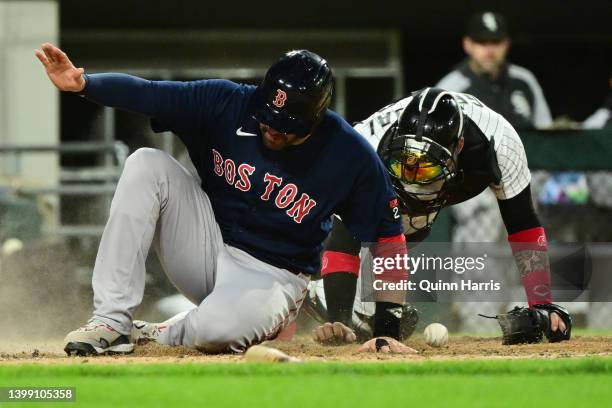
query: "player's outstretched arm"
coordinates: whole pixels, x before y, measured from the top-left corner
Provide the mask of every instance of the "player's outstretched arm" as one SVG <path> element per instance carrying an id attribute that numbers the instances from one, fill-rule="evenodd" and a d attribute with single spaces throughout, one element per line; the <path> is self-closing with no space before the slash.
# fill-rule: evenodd
<path id="1" fill-rule="evenodd" d="M 359 257 L 360 243 L 346 227 L 339 218 L 333 216 L 333 228 L 326 242 L 326 246 L 322 259 L 322 268 L 320 273 L 323 281 L 328 322 L 317 327 L 312 334 L 315 341 L 319 343 L 337 345 L 356 342 L 356 333 L 351 329 L 353 312 L 360 261 Z"/>
<path id="2" fill-rule="evenodd" d="M 508 238 L 526 293 L 529 306 L 552 303 L 550 268 L 547 250 L 547 242 L 544 229 L 541 225 L 532 203 L 530 185 L 528 184 L 520 193 L 510 199 L 498 201 L 500 212 L 508 233 Z M 551 332 L 565 333 L 568 327 L 557 313 L 551 310 L 550 315 Z"/>
<path id="3" fill-rule="evenodd" d="M 76 68 L 64 52 L 50 43 L 46 43 L 34 53 L 43 65 L 52 83 L 61 91 L 78 92 L 90 101 L 106 106 L 146 115 L 156 120 L 155 131 L 172 131 L 182 137 L 184 143 L 189 144 L 188 135 L 200 135 L 200 124 L 216 116 L 219 104 L 235 90 L 238 84 L 225 80 L 179 81 L 152 81 L 126 74 L 112 73 L 84 74 L 84 68 Z"/>
<path id="4" fill-rule="evenodd" d="M 84 89 L 86 83 L 83 77 L 84 69 L 75 67 L 66 54 L 62 50 L 50 43 L 44 43 L 39 50 L 35 50 L 35 54 L 43 65 L 50 80 L 59 90 L 64 91 L 79 92 Z"/>
<path id="5" fill-rule="evenodd" d="M 102 105 L 139 113 L 153 117 L 157 113 L 155 99 L 151 81 L 130 75 L 115 73 L 108 73 L 85 75 L 83 68 L 76 68 L 65 53 L 53 44 L 46 43 L 41 46 L 41 50 L 36 50 L 35 54 L 43 65 L 50 80 L 60 91 L 73 92 L 79 92 L 88 99 Z"/>

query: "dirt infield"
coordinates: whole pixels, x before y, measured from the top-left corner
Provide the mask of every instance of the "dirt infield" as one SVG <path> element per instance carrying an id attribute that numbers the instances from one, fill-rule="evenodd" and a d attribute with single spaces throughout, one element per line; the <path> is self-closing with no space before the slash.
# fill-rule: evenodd
<path id="1" fill-rule="evenodd" d="M 442 348 L 428 347 L 420 336 L 415 336 L 406 343 L 417 350 L 419 354 L 405 355 L 389 355 L 357 352 L 358 345 L 336 346 L 322 346 L 305 337 L 300 337 L 288 342 L 269 342 L 265 344 L 280 349 L 305 361 L 333 361 L 337 362 L 348 361 L 402 361 L 445 360 L 518 358 L 556 358 L 578 356 L 612 355 L 612 336 L 576 336 L 569 342 L 552 344 L 546 343 L 528 345 L 502 346 L 499 338 L 485 337 L 451 337 L 449 345 Z M 85 364 L 89 363 L 104 364 L 159 363 L 190 363 L 239 362 L 243 360 L 241 355 L 205 355 L 196 350 L 182 347 L 167 347 L 154 344 L 148 344 L 137 347 L 134 353 L 128 356 L 111 356 L 80 358 L 76 357 L 67 357 L 61 350 L 62 342 L 51 342 L 42 344 L 22 344 L 0 345 L 0 364 L 21 364 L 26 363 L 49 364 Z"/>

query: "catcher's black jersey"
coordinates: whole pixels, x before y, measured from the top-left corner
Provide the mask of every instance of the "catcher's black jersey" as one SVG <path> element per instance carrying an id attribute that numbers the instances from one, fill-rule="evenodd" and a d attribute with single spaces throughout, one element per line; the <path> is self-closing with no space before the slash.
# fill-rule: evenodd
<path id="1" fill-rule="evenodd" d="M 474 73 L 469 67 L 468 59 L 466 59 L 451 72 L 439 81 L 436 86 L 450 91 L 461 92 L 475 95 L 496 112 L 502 115 L 517 129 L 545 128 L 551 125 L 552 119 L 550 111 L 542 90 L 536 78 L 530 71 L 523 67 L 508 63 L 504 64 L 499 78 L 493 79 L 484 74 L 480 75 Z"/>
<path id="2" fill-rule="evenodd" d="M 490 109 L 472 95 L 452 92 L 463 110 L 465 119 L 464 130 L 465 143 L 458 159 L 460 178 L 449 192 L 450 197 L 447 206 L 465 201 L 479 194 L 489 186 L 500 200 L 510 199 L 525 189 L 530 182 L 530 174 L 523 145 L 513 127 L 500 115 Z M 411 100 L 413 96 L 409 96 L 383 108 L 365 120 L 356 124 L 355 129 L 360 132 L 376 149 L 385 134 Z M 403 215 L 405 233 L 409 236 L 415 233 L 437 214 L 433 213 L 426 216 L 410 217 Z"/>

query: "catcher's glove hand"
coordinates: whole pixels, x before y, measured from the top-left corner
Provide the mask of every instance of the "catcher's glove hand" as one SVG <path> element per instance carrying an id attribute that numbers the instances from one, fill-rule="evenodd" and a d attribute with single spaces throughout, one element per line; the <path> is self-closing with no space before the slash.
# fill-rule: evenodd
<path id="1" fill-rule="evenodd" d="M 539 304 L 529 308 L 521 307 L 517 307 L 505 314 L 498 315 L 493 317 L 491 316 L 479 315 L 484 317 L 497 319 L 500 325 L 503 335 L 502 344 L 507 345 L 526 343 L 536 343 L 541 342 L 544 335 L 551 342 L 559 342 L 565 340 L 569 340 L 571 336 L 572 320 L 571 316 L 565 308 L 554 304 Z M 554 331 L 551 325 L 551 313 L 556 313 L 564 324 L 565 328 L 561 327 L 556 327 Z"/>

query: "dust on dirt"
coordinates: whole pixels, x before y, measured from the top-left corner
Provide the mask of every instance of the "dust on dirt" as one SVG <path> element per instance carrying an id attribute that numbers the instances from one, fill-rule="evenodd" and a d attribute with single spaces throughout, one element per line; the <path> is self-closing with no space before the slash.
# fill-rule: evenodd
<path id="1" fill-rule="evenodd" d="M 10 256 L 0 259 L 0 325 L 3 329 L 2 342 L 11 341 L 19 342 L 23 339 L 33 339 L 42 340 L 62 335 L 74 329 L 75 322 L 85 322 L 91 315 L 92 293 L 89 274 L 80 279 L 76 272 L 79 266 L 87 264 L 84 255 L 71 251 L 70 247 L 63 243 L 41 241 L 27 245 L 24 249 Z"/>
<path id="2" fill-rule="evenodd" d="M 305 361 L 354 362 L 395 361 L 454 360 L 515 358 L 551 358 L 589 356 L 612 356 L 612 336 L 575 336 L 570 342 L 532 344 L 508 346 L 501 345 L 500 338 L 482 337 L 451 337 L 449 344 L 441 348 L 432 348 L 427 345 L 421 336 L 415 336 L 407 341 L 408 345 L 417 350 L 418 354 L 398 355 L 390 355 L 378 353 L 358 353 L 359 345 L 327 346 L 318 344 L 306 337 L 300 336 L 288 342 L 266 342 L 267 346 L 274 347 Z M 63 353 L 61 341 L 39 344 L 33 343 L 27 344 L 0 345 L 0 364 L 21 364 L 25 363 L 48 364 L 120 364 L 143 363 L 231 363 L 243 361 L 242 355 L 229 354 L 206 355 L 192 348 L 163 346 L 153 343 L 137 346 L 133 354 L 125 356 L 69 357 Z"/>

